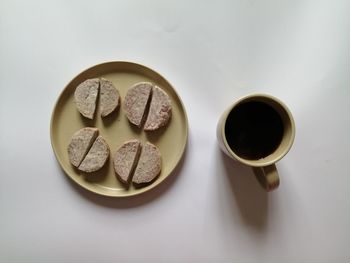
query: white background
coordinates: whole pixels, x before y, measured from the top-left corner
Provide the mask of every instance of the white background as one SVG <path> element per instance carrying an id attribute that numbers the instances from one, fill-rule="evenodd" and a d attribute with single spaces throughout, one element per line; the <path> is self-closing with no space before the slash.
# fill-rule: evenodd
<path id="1" fill-rule="evenodd" d="M 248 0 L 237 1 L 27 1 L 1 0 L 0 6 L 0 262 L 323 262 L 350 262 L 350 86 L 350 1 Z M 187 151 L 183 162 L 169 179 L 153 191 L 136 198 L 123 199 L 103 198 L 80 189 L 65 176 L 55 159 L 50 143 L 49 126 L 53 106 L 64 86 L 76 75 L 86 68 L 99 63 L 114 60 L 126 60 L 141 63 L 158 71 L 172 83 L 183 100 L 188 114 L 190 129 Z M 218 118 L 224 109 L 237 98 L 252 92 L 268 93 L 284 100 L 294 115 L 297 128 L 295 143 L 289 154 L 278 163 L 282 184 L 277 191 L 267 194 L 260 189 L 250 169 L 233 163 L 222 155 L 216 144 L 215 129 Z"/>

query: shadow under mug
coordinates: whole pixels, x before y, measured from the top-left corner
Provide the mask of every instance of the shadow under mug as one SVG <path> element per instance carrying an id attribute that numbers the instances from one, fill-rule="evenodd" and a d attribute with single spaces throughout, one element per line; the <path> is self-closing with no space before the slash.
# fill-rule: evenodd
<path id="1" fill-rule="evenodd" d="M 252 167 L 255 175 L 262 187 L 267 191 L 271 191 L 275 189 L 279 186 L 279 176 L 275 164 L 278 161 L 288 153 L 293 143 L 295 135 L 295 124 L 291 113 L 285 104 L 278 99 L 272 96 L 264 94 L 252 94 L 241 98 L 232 104 L 221 116 L 217 125 L 217 137 L 220 148 L 232 159 L 244 164 Z M 266 155 L 259 158 L 249 158 L 249 156 L 244 156 L 240 151 L 239 146 L 234 147 L 228 141 L 228 139 L 232 141 L 232 137 L 238 142 L 240 138 L 234 138 L 234 136 L 245 136 L 235 129 L 240 125 L 238 119 L 229 119 L 233 111 L 235 115 L 238 110 L 242 111 L 242 105 L 253 105 L 252 102 L 257 102 L 262 108 L 256 107 L 258 108 L 251 107 L 248 114 L 245 114 L 244 109 L 240 117 L 245 118 L 246 115 L 248 119 L 241 119 L 245 124 L 256 121 L 254 117 L 259 118 L 258 122 L 264 121 L 264 113 L 269 114 L 269 112 L 264 112 L 264 108 L 269 108 L 271 113 L 277 116 L 281 123 L 280 136 L 277 144 L 273 146 L 273 150 Z M 255 123 L 252 123 L 253 132 L 258 133 L 261 131 L 256 127 Z M 227 135 L 231 136 L 229 139 Z"/>

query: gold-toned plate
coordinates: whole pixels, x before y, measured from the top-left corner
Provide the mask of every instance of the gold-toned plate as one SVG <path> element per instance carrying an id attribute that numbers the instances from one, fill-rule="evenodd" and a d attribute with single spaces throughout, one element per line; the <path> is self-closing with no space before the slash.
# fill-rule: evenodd
<path id="1" fill-rule="evenodd" d="M 172 86 L 166 79 L 156 72 L 142 65 L 129 62 L 118 61 L 114 62 L 108 62 L 94 66 L 84 71 L 74 78 L 65 88 L 60 95 L 54 108 L 51 119 L 51 142 L 54 152 L 59 163 L 65 172 L 74 182 L 88 190 L 101 195 L 116 197 L 123 197 L 136 195 L 147 191 L 157 186 L 169 176 L 180 160 L 184 152 L 187 143 L 188 131 L 188 123 L 186 113 L 182 101 Z M 162 155 L 162 169 L 160 175 L 153 183 L 142 188 L 136 188 L 132 185 L 127 189 L 120 183 L 116 177 L 113 166 L 113 158 L 116 151 L 122 143 L 133 138 L 139 139 L 143 142 L 149 141 L 158 147 Z M 134 84 L 142 81 L 146 81 L 154 83 L 167 92 L 171 99 L 172 103 L 172 116 L 169 123 L 164 127 L 152 132 L 146 132 L 130 124 L 122 107 L 127 90 Z M 99 171 L 90 175 L 85 175 L 81 173 L 70 164 L 67 152 L 67 147 L 74 132 L 84 127 L 98 127 L 102 136 L 106 139 L 111 151 L 110 157 L 106 165 Z M 98 109 L 93 121 L 82 116 L 75 107 L 74 98 L 74 91 L 78 84 L 87 79 L 98 77 L 103 77 L 112 81 L 115 86 L 119 91 L 121 96 L 121 107 L 115 112 L 105 118 L 101 118 Z"/>

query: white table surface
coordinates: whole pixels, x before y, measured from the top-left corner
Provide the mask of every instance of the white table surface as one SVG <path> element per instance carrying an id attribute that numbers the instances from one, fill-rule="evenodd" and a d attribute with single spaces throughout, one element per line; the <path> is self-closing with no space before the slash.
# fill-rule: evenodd
<path id="1" fill-rule="evenodd" d="M 0 262 L 323 262 L 350 262 L 350 45 L 350 1 L 236 1 L 34 1 L 6 0 L 0 2 L 0 212 Z M 98 63 L 113 60 L 127 60 L 147 65 L 163 74 L 177 90 L 186 107 L 190 126 L 188 146 L 183 162 L 172 176 L 155 190 L 136 198 L 122 199 L 104 198 L 81 189 L 70 181 L 60 169 L 50 145 L 49 124 L 52 110 L 58 95 L 71 78 L 86 68 Z M 237 98 L 252 92 L 264 92 L 278 97 L 286 103 L 294 115 L 297 127 L 295 143 L 289 154 L 278 165 L 282 183 L 277 191 L 267 194 L 260 188 L 249 168 L 233 163 L 222 155 L 216 144 L 215 129 L 218 118 L 224 109 Z"/>

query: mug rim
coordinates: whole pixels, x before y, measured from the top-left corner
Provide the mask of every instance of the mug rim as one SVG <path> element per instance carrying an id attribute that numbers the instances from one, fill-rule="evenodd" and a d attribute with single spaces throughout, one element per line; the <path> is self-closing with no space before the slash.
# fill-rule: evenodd
<path id="1" fill-rule="evenodd" d="M 274 164 L 284 157 L 290 150 L 295 138 L 295 124 L 294 119 L 291 112 L 284 102 L 274 96 L 262 93 L 252 93 L 254 94 L 249 94 L 241 97 L 237 100 L 226 110 L 226 114 L 224 118 L 223 124 L 221 128 L 221 135 L 226 149 L 234 158 L 240 162 L 249 166 L 256 167 L 262 167 Z M 291 127 L 291 136 L 288 145 L 282 153 L 273 159 L 269 161 L 261 163 L 261 161 L 257 162 L 257 160 L 245 159 L 239 156 L 232 150 L 227 141 L 225 133 L 226 122 L 229 115 L 234 108 L 241 103 L 246 100 L 251 98 L 255 98 L 255 97 L 259 98 L 259 97 L 268 99 L 273 101 L 277 103 L 284 109 L 288 116 Z"/>

